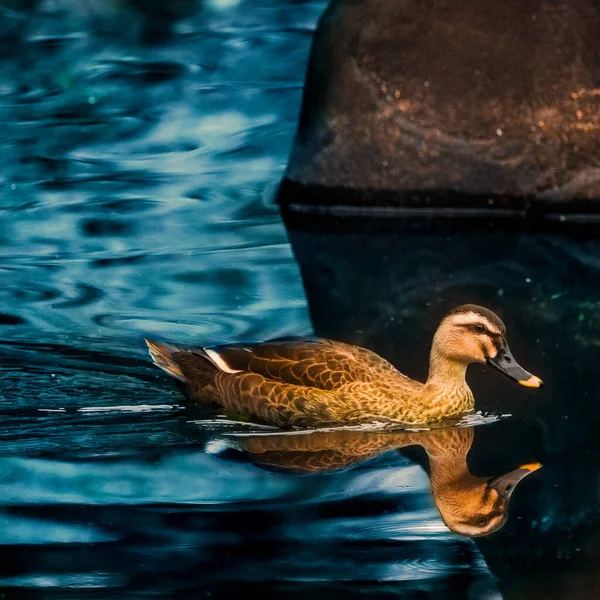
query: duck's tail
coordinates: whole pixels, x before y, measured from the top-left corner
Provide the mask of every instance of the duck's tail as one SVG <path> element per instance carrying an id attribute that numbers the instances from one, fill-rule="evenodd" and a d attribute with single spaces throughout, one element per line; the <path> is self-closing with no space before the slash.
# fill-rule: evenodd
<path id="1" fill-rule="evenodd" d="M 177 380 L 180 389 L 187 398 L 199 402 L 219 403 L 218 392 L 215 386 L 215 376 L 219 371 L 205 350 L 200 348 L 186 349 L 151 340 L 145 339 L 151 358 L 156 365 Z"/>
<path id="2" fill-rule="evenodd" d="M 187 378 L 184 373 L 180 365 L 175 358 L 175 354 L 181 350 L 173 346 L 159 342 L 145 339 L 151 357 L 155 365 L 156 365 L 173 377 L 183 382 L 187 382 Z"/>

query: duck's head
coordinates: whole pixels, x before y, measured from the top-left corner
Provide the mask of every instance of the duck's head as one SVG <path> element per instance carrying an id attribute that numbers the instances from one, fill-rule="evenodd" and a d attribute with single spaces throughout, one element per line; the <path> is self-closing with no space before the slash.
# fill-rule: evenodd
<path id="1" fill-rule="evenodd" d="M 475 305 L 462 305 L 452 311 L 444 317 L 434 337 L 433 346 L 433 354 L 451 361 L 465 364 L 474 363 L 486 363 L 522 385 L 529 387 L 539 388 L 544 384 L 540 379 L 522 368 L 513 357 L 505 337 L 506 331 L 505 325 L 497 315 L 486 308 Z"/>
<path id="2" fill-rule="evenodd" d="M 524 465 L 502 476 L 492 479 L 483 479 L 470 476 L 462 481 L 455 482 L 452 486 L 448 486 L 436 501 L 443 519 L 448 528 L 457 533 L 469 537 L 482 537 L 494 533 L 504 525 L 507 519 L 510 498 L 520 481 L 540 467 L 540 463 L 533 463 Z"/>

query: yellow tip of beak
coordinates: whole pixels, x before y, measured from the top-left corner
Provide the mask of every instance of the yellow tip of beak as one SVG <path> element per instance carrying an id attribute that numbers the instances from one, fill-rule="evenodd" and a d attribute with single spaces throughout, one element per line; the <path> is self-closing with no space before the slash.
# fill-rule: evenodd
<path id="1" fill-rule="evenodd" d="M 543 381 L 537 377 L 532 375 L 529 379 L 525 380 L 521 380 L 517 382 L 525 387 L 536 388 L 541 388 L 543 385 Z"/>
<path id="2" fill-rule="evenodd" d="M 523 465 L 522 465 L 518 468 L 521 469 L 527 470 L 532 472 L 537 470 L 541 468 L 542 464 L 538 462 L 534 463 L 531 463 Z"/>

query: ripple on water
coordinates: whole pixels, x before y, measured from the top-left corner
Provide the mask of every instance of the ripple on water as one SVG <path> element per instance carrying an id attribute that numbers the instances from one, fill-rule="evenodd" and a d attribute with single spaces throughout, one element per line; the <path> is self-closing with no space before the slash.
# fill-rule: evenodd
<path id="1" fill-rule="evenodd" d="M 224 14 L 215 8 L 187 14 L 184 31 L 174 32 L 170 45 L 135 45 L 136 12 L 128 15 L 133 27 L 123 39 L 121 9 L 103 9 L 99 23 L 76 11 L 56 20 L 57 6 L 32 21 L 19 21 L 18 39 L 27 68 L 9 68 L 0 100 L 0 113 L 10 129 L 2 159 L 4 189 L 0 195 L 3 269 L 1 295 L 12 310 L 2 310 L 49 338 L 65 330 L 82 339 L 103 338 L 123 347 L 149 326 L 149 331 L 179 336 L 187 323 L 198 324 L 197 334 L 216 340 L 244 334 L 256 338 L 306 331 L 308 323 L 301 284 L 275 207 L 270 202 L 286 161 L 295 127 L 305 62 L 312 30 L 324 2 L 272 5 L 257 13 L 243 1 Z M 220 279 L 228 270 L 248 274 L 247 280 Z M 283 63 L 264 60 L 270 52 L 287 57 Z M 4 329 L 5 337 L 16 340 L 28 335 Z M 239 46 L 244 46 L 244 62 L 239 59 Z M 232 324 L 239 317 L 250 325 Z M 205 283 L 194 279 L 200 270 Z M 218 314 L 232 312 L 219 322 Z"/>

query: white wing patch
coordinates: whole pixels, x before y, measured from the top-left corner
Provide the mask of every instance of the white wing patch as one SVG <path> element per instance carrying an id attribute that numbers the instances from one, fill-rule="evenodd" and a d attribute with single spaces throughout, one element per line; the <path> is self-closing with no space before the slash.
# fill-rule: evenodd
<path id="1" fill-rule="evenodd" d="M 204 351 L 216 367 L 223 372 L 231 374 L 242 372 L 241 370 L 232 369 L 226 362 L 222 356 L 218 352 L 213 349 L 208 348 L 204 348 Z"/>

